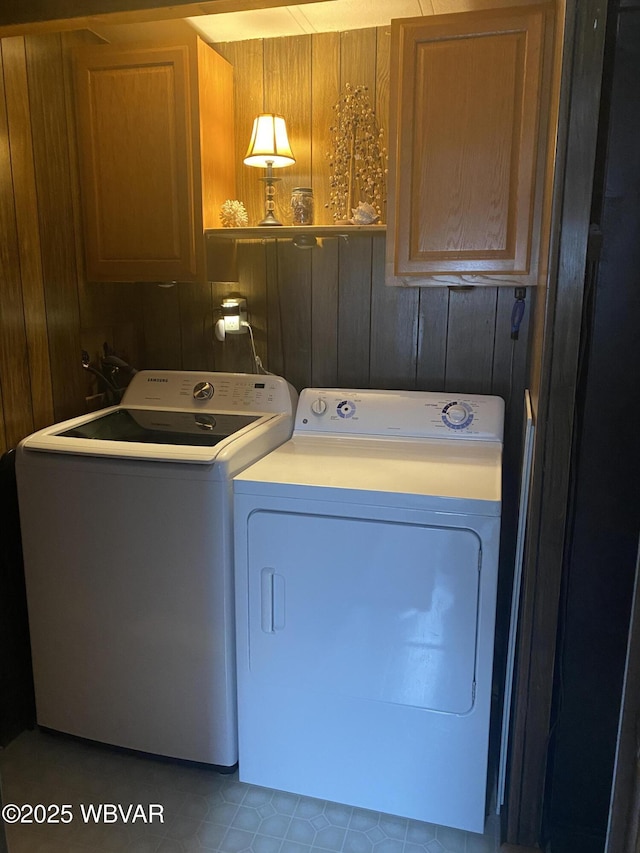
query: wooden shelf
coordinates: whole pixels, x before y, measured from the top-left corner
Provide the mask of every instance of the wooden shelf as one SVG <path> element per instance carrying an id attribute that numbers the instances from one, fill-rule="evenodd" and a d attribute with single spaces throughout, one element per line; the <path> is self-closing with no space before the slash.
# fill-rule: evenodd
<path id="1" fill-rule="evenodd" d="M 312 237 L 345 237 L 362 235 L 367 236 L 386 233 L 386 225 L 381 224 L 367 225 L 357 225 L 345 224 L 341 225 L 282 226 L 260 226 L 237 228 L 223 228 L 207 229 L 205 233 L 208 238 L 219 238 L 235 240 L 284 239 L 293 239 L 298 236 L 305 235 Z"/>

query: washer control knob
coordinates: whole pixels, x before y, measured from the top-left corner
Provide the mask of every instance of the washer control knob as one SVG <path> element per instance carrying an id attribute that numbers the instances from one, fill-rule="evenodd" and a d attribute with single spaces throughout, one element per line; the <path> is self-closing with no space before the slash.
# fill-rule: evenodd
<path id="1" fill-rule="evenodd" d="M 457 404 L 450 407 L 447 411 L 447 416 L 450 421 L 455 424 L 459 424 L 464 422 L 468 416 L 468 412 L 464 406 Z"/>
<path id="2" fill-rule="evenodd" d="M 214 393 L 214 387 L 209 381 L 204 381 L 196 384 L 193 389 L 193 397 L 197 400 L 207 400 L 212 398 Z"/>
<path id="3" fill-rule="evenodd" d="M 326 402 L 322 398 L 318 398 L 312 402 L 311 406 L 311 410 L 314 414 L 319 415 L 324 414 L 327 408 Z"/>

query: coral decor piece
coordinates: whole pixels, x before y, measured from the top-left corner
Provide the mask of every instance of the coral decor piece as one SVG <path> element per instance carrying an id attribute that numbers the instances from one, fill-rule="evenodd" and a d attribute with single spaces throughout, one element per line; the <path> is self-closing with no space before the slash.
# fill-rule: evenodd
<path id="1" fill-rule="evenodd" d="M 377 124 L 375 113 L 369 99 L 368 88 L 362 85 L 354 86 L 347 84 L 334 107 L 336 123 L 329 128 L 333 138 L 332 150 L 327 153 L 330 167 L 330 199 L 326 207 L 332 208 L 334 222 L 348 221 L 349 210 L 359 210 L 359 203 L 364 202 L 371 206 L 379 219 L 382 214 L 382 208 L 385 198 L 385 186 L 387 170 L 387 152 L 382 143 L 383 131 Z"/>
<path id="2" fill-rule="evenodd" d="M 220 218 L 223 227 L 227 228 L 240 227 L 246 227 L 248 224 L 248 216 L 244 204 L 237 200 L 227 200 L 221 205 Z"/>

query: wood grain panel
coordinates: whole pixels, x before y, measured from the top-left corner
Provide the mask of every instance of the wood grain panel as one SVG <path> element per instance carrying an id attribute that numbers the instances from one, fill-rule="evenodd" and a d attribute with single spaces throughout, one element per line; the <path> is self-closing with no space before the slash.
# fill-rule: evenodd
<path id="1" fill-rule="evenodd" d="M 262 243 L 252 242 L 241 247 L 239 266 L 239 285 L 235 289 L 244 295 L 248 303 L 248 317 L 253 329 L 256 351 L 268 370 L 268 361 L 267 330 L 265 321 L 267 309 L 267 287 L 265 269 L 265 248 Z"/>
<path id="2" fill-rule="evenodd" d="M 339 239 L 323 239 L 320 247 L 312 252 L 312 364 L 311 385 L 321 387 L 332 387 L 338 383 L 338 291 Z"/>
<path id="3" fill-rule="evenodd" d="M 392 190 L 394 201 L 389 217 L 388 283 L 437 284 L 458 277 L 458 284 L 503 283 L 538 284 L 538 248 L 544 181 L 540 180 L 546 147 L 546 132 L 539 137 L 539 111 L 548 107 L 546 95 L 541 100 L 545 12 L 541 6 L 519 10 L 491 10 L 463 15 L 447 15 L 401 20 L 392 25 L 395 77 L 391 114 L 393 159 Z"/>
<path id="4" fill-rule="evenodd" d="M 332 135 L 330 131 L 335 115 L 333 106 L 337 103 L 340 91 L 340 36 L 337 32 L 312 35 L 311 108 L 311 162 L 315 209 L 315 224 L 333 224 L 332 212 L 328 206 L 330 191 L 330 175 L 328 153 L 331 149 Z"/>
<path id="5" fill-rule="evenodd" d="M 145 355 L 143 368 L 182 370 L 182 343 L 181 336 L 179 286 L 161 287 L 153 283 L 139 284 L 142 289 L 144 302 L 144 327 Z"/>
<path id="6" fill-rule="evenodd" d="M 218 368 L 229 372 L 252 373 L 256 373 L 256 366 L 252 354 L 250 336 L 248 332 L 244 334 L 234 335 L 228 335 L 224 342 L 220 342 L 220 356 L 221 360 Z"/>
<path id="7" fill-rule="evenodd" d="M 0 192 L 0 282 L 2 293 L 0 304 L 0 383 L 2 390 L 4 425 L 4 441 L 9 448 L 15 446 L 19 440 L 33 430 L 33 415 L 30 395 L 24 392 L 29 386 L 28 352 L 21 290 L 20 261 L 14 201 L 11 192 Z M 0 75 L 0 186 L 12 187 L 11 165 L 11 154 L 9 146 L 7 117 L 3 79 Z"/>
<path id="8" fill-rule="evenodd" d="M 283 328 L 285 320 L 282 315 L 282 302 L 280 296 L 280 279 L 278 267 L 278 254 L 276 242 L 268 239 L 265 243 L 265 268 L 267 289 L 266 294 L 267 303 L 266 310 L 266 323 L 268 339 L 269 369 L 279 375 L 284 375 Z"/>
<path id="9" fill-rule="evenodd" d="M 100 344 L 106 342 L 116 350 L 121 357 L 135 365 L 139 364 L 142 354 L 143 307 L 142 290 L 127 283 L 91 283 L 81 282 L 79 286 L 80 330 L 82 348 L 90 352 L 89 337 L 97 327 L 102 329 L 104 336 Z M 132 334 L 132 327 L 139 331 L 137 335 Z"/>
<path id="10" fill-rule="evenodd" d="M 468 257 L 476 270 L 474 260 L 480 251 L 496 261 L 514 256 L 514 224 L 513 197 L 516 187 L 512 170 L 520 162 L 512 156 L 514 126 L 521 127 L 514 114 L 519 100 L 516 96 L 517 57 L 524 50 L 517 38 L 485 37 L 472 40 L 457 40 L 444 51 L 422 46 L 417 50 L 418 70 L 417 113 L 412 148 L 419 183 L 412 196 L 410 258 L 442 262 L 441 273 L 447 270 L 446 259 L 456 257 L 456 268 L 467 269 L 464 261 Z M 468 109 L 451 110 L 451 102 L 469 104 Z M 434 80 L 450 82 L 446 90 L 433 85 Z M 493 75 L 503 83 L 500 88 L 493 83 Z M 494 96 L 490 103 L 486 98 L 487 88 Z M 451 143 L 460 139 L 458 151 Z M 424 143 L 427 127 L 430 139 Z M 468 67 L 474 70 L 467 78 Z M 526 257 L 517 266 L 524 266 Z M 450 162 L 455 151 L 455 163 Z"/>
<path id="11" fill-rule="evenodd" d="M 525 310 L 517 341 L 511 339 L 511 317 L 515 302 L 514 290 L 501 287 L 498 291 L 495 324 L 495 338 L 493 360 L 491 393 L 503 397 L 509 410 L 513 403 L 513 413 L 520 423 L 522 413 L 529 346 L 529 329 L 536 293 L 534 289 L 526 289 Z"/>
<path id="12" fill-rule="evenodd" d="M 83 186 L 87 271 L 89 278 L 96 281 L 131 280 L 194 280 L 198 272 L 194 230 L 200 222 L 200 193 L 195 191 L 190 86 L 191 75 L 189 49 L 185 46 L 122 51 L 105 46 L 79 53 L 76 58 L 77 112 Z"/>
<path id="13" fill-rule="evenodd" d="M 554 206 L 557 202 L 554 190 L 557 169 L 561 168 L 561 154 L 555 158 L 549 158 L 544 176 L 545 184 L 545 192 L 543 200 L 540 257 L 540 269 L 541 281 L 548 282 L 549 273 L 553 274 L 553 263 L 557 255 L 557 248 L 559 237 L 559 228 L 552 229 Z M 550 102 L 550 116 L 560 115 L 560 103 L 563 77 L 562 73 L 564 50 L 564 45 L 562 35 L 565 31 L 566 3 L 557 3 L 554 14 L 549 10 L 547 25 L 554 32 L 555 40 L 546 46 L 552 54 L 551 60 L 546 59 L 550 69 L 548 73 L 552 81 L 543 80 L 543 86 L 551 87 Z M 537 417 L 542 373 L 545 320 L 545 298 L 541 296 L 535 300 L 535 311 L 533 317 L 530 352 L 531 377 L 529 382 L 533 412 Z M 547 146 L 549 151 L 563 151 L 565 129 L 559 121 L 549 121 L 547 129 Z M 549 244 L 548 253 L 543 247 Z"/>
<path id="14" fill-rule="evenodd" d="M 279 309 L 282 322 L 282 336 L 283 370 L 285 376 L 298 391 L 310 384 L 312 372 L 311 365 L 311 345 L 312 337 L 311 314 L 311 271 L 312 267 L 311 250 L 301 250 L 288 241 L 277 241 L 279 285 L 278 289 Z"/>
<path id="15" fill-rule="evenodd" d="M 238 243 L 237 260 L 238 282 L 214 282 L 214 303 L 213 310 L 214 322 L 221 316 L 219 309 L 223 299 L 228 296 L 241 295 L 247 300 L 248 320 L 253 330 L 256 352 L 265 367 L 269 369 L 266 322 L 267 310 L 267 291 L 264 244 L 258 240 Z M 216 369 L 253 372 L 256 368 L 251 356 L 246 352 L 250 342 L 244 341 L 245 352 L 234 350 L 231 341 L 219 342 L 215 339 L 214 346 Z"/>
<path id="16" fill-rule="evenodd" d="M 69 161 L 72 166 L 69 173 L 74 220 L 74 231 L 81 342 L 82 349 L 87 351 L 93 361 L 103 355 L 105 342 L 123 359 L 134 366 L 142 361 L 142 303 L 140 290 L 123 284 L 87 282 L 84 261 L 84 248 L 80 182 L 79 178 L 75 105 L 74 100 L 72 53 L 75 48 L 83 46 L 91 47 L 102 42 L 91 32 L 62 33 L 63 65 L 66 99 L 66 114 L 68 131 Z M 104 389 L 91 374 L 84 374 L 86 396 L 95 393 L 101 393 Z M 137 328 L 138 332 L 134 333 L 133 328 Z"/>
<path id="17" fill-rule="evenodd" d="M 390 80 L 390 50 L 391 36 L 390 27 L 386 26 L 377 28 L 376 61 L 376 78 L 375 111 L 378 123 L 383 132 L 382 138 L 384 147 L 388 150 L 389 126 Z M 381 208 L 382 212 L 381 222 L 386 222 L 387 193 L 386 188 Z"/>
<path id="18" fill-rule="evenodd" d="M 535 70 L 536 44 L 532 50 L 523 32 L 494 35 L 483 33 L 481 38 L 454 39 L 450 44 L 440 41 L 417 46 L 419 84 L 415 99 L 427 112 L 417 111 L 412 146 L 420 181 L 412 196 L 410 258 L 432 261 L 428 266 L 433 272 L 525 272 L 528 267 L 532 176 L 535 148 L 535 107 L 538 95 L 535 75 L 524 68 L 525 59 Z M 451 110 L 451 102 L 464 104 L 464 109 Z M 451 144 L 455 139 L 463 141 L 458 150 Z M 433 83 L 439 80 L 448 83 L 445 89 Z M 431 199 L 428 205 L 421 204 L 425 198 Z M 409 264 L 398 272 L 410 270 Z"/>
<path id="19" fill-rule="evenodd" d="M 202 186 L 202 227 L 207 228 L 218 227 L 220 223 L 220 209 L 225 200 L 235 198 L 236 188 L 235 172 L 236 168 L 235 147 L 233 70 L 228 61 L 224 61 L 218 53 L 198 38 L 196 42 L 197 60 L 197 80 L 192 80 L 194 100 L 197 97 L 198 109 L 193 115 L 193 136 L 198 142 L 197 158 L 200 163 L 201 182 L 196 179 L 196 187 Z"/>
<path id="20" fill-rule="evenodd" d="M 498 289 L 491 393 L 502 397 L 505 402 L 505 417 L 503 451 L 502 508 L 500 555 L 496 618 L 497 622 L 495 652 L 495 676 L 498 689 L 502 690 L 507 650 L 507 644 L 519 502 L 520 473 L 523 445 L 524 390 L 526 386 L 526 369 L 531 301 L 538 289 L 529 289 L 526 308 L 517 341 L 511 339 L 511 315 L 515 300 L 513 290 L 506 288 Z"/>
<path id="21" fill-rule="evenodd" d="M 141 47 L 95 46 L 76 51 L 74 64 L 80 157 L 83 178 L 84 216 L 88 277 L 94 281 L 205 281 L 203 226 L 218 225 L 221 204 L 236 193 L 232 69 L 228 62 L 193 33 L 180 42 L 148 43 Z"/>
<path id="22" fill-rule="evenodd" d="M 2 392 L 2 384 L 0 380 L 0 455 L 9 449 L 7 442 L 5 426 L 5 416 Z"/>
<path id="23" fill-rule="evenodd" d="M 296 161 L 294 165 L 275 170 L 280 180 L 276 186 L 276 217 L 284 224 L 291 224 L 290 202 L 292 189 L 298 186 L 311 186 L 311 131 L 312 123 L 311 100 L 311 36 L 299 36 L 265 40 L 264 55 L 266 73 L 264 87 L 266 111 L 282 114 L 285 118 L 291 147 Z"/>
<path id="24" fill-rule="evenodd" d="M 238 282 L 213 282 L 213 323 L 221 317 L 220 307 L 224 298 L 234 296 L 242 296 L 247 300 L 248 318 L 254 337 L 256 352 L 266 369 L 270 369 L 268 360 L 266 318 L 267 314 L 267 290 L 265 260 L 265 247 L 263 242 L 255 240 L 238 244 L 237 260 Z M 215 359 L 215 369 L 233 372 L 256 372 L 257 368 L 251 350 L 249 333 L 243 335 L 229 336 L 222 343 L 214 337 L 213 348 Z"/>
<path id="25" fill-rule="evenodd" d="M 115 351 L 128 363 L 137 369 L 143 361 L 144 345 L 144 330 L 142 316 L 142 292 L 136 288 L 136 294 L 141 308 L 137 311 L 132 311 L 130 320 L 120 322 L 111 327 L 112 338 L 111 343 Z"/>
<path id="26" fill-rule="evenodd" d="M 340 90 L 343 94 L 348 84 L 353 88 L 363 86 L 367 91 L 369 102 L 374 110 L 376 105 L 376 83 L 377 61 L 376 57 L 377 45 L 377 32 L 375 28 L 341 32 Z M 352 215 L 351 210 L 347 210 L 348 218 Z M 352 203 L 362 199 L 353 198 Z"/>
<path id="27" fill-rule="evenodd" d="M 438 391 L 444 389 L 446 364 L 449 303 L 449 290 L 443 288 L 435 289 L 420 289 L 418 313 L 419 317 L 417 351 L 417 376 L 416 381 L 418 390 Z"/>
<path id="28" fill-rule="evenodd" d="M 341 240 L 339 247 L 339 290 L 338 313 L 338 385 L 355 388 L 369 387 L 370 377 L 372 259 L 372 238 L 362 238 Z"/>
<path id="29" fill-rule="evenodd" d="M 418 311 L 419 292 L 414 289 L 385 287 L 384 270 L 385 240 L 379 236 L 372 239 L 373 245 L 371 317 L 371 351 L 370 382 L 372 387 L 414 389 L 416 382 Z"/>
<path id="30" fill-rule="evenodd" d="M 341 51 L 340 66 L 340 84 L 341 92 L 347 84 L 354 86 L 367 86 L 372 105 L 375 104 L 376 90 L 376 61 L 377 33 L 375 27 L 344 32 L 340 33 L 340 47 Z"/>
<path id="31" fill-rule="evenodd" d="M 76 166 L 69 161 L 67 114 L 61 41 L 59 36 L 44 35 L 26 37 L 26 49 L 35 172 L 37 184 L 40 235 L 47 316 L 55 419 L 59 420 L 75 415 L 84 410 L 84 379 L 80 365 L 79 317 L 73 205 L 70 170 Z"/>
<path id="32" fill-rule="evenodd" d="M 213 305 L 207 324 L 208 331 L 206 336 L 211 342 L 214 370 L 230 372 L 256 372 L 257 367 L 253 358 L 249 332 L 238 335 L 227 335 L 224 341 L 219 341 L 215 335 L 214 329 L 215 323 L 222 317 L 221 305 L 224 298 L 242 295 L 247 301 L 248 321 L 251 325 L 256 345 L 256 352 L 266 365 L 266 340 L 264 319 L 266 312 L 266 283 L 264 269 L 265 254 L 263 246 L 258 240 L 238 245 L 238 265 L 239 283 L 216 281 L 212 283 L 213 297 Z"/>
<path id="33" fill-rule="evenodd" d="M 560 138 L 561 164 L 554 192 L 558 257 L 557 280 L 551 276 L 549 297 L 546 303 L 546 324 L 536 441 L 529 529 L 530 548 L 525 558 L 516 691 L 514 706 L 514 731 L 507 840 L 532 844 L 540 835 L 552 698 L 557 618 L 565 539 L 565 524 L 573 437 L 572 433 L 589 226 L 605 34 L 603 5 L 592 0 L 584 3 L 567 3 L 569 44 L 565 45 L 565 72 L 571 79 Z"/>
<path id="34" fill-rule="evenodd" d="M 445 386 L 446 391 L 485 394 L 491 393 L 497 288 L 493 288 L 477 288 L 470 290 L 451 291 L 449 305 Z"/>
<path id="35" fill-rule="evenodd" d="M 70 171 L 70 177 L 72 189 L 72 200 L 74 212 L 77 274 L 81 305 L 81 324 L 82 322 L 82 301 L 86 285 L 86 274 L 84 254 L 84 243 L 80 177 L 78 166 L 79 160 L 75 97 L 74 93 L 73 50 L 77 48 L 94 46 L 102 41 L 93 33 L 86 31 L 72 33 L 65 33 L 61 34 L 63 54 L 63 70 L 66 94 L 69 157 L 70 163 L 75 165 Z M 103 300 L 103 309 L 107 308 L 108 300 Z"/>
<path id="36" fill-rule="evenodd" d="M 27 340 L 33 427 L 37 429 L 52 423 L 54 419 L 46 312 L 37 209 L 37 194 L 33 158 L 33 145 L 29 112 L 29 98 L 24 38 L 12 38 L 2 41 L 2 53 L 14 198 L 25 328 Z"/>
<path id="37" fill-rule="evenodd" d="M 208 284 L 183 282 L 177 286 L 179 305 L 181 352 L 181 362 L 183 370 L 212 370 L 214 361 L 213 348 L 211 337 L 211 320 L 213 309 L 212 285 Z"/>
<path id="38" fill-rule="evenodd" d="M 264 95 L 264 51 L 263 40 L 249 40 L 244 42 L 232 43 L 218 43 L 213 46 L 230 62 L 234 69 L 235 101 L 234 105 L 235 125 L 236 197 L 244 203 L 248 216 L 250 225 L 255 225 L 264 217 L 264 186 L 259 180 L 262 175 L 260 170 L 242 164 L 249 143 L 254 118 L 265 110 Z"/>

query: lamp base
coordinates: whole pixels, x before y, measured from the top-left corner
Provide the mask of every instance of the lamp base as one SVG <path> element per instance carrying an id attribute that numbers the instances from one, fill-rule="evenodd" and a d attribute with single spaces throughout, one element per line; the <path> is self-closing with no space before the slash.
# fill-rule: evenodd
<path id="1" fill-rule="evenodd" d="M 275 218 L 274 213 L 275 204 L 274 203 L 274 183 L 281 179 L 273 176 L 273 162 L 268 160 L 266 164 L 267 168 L 266 176 L 259 179 L 265 183 L 265 217 L 257 224 L 260 226 L 280 226 L 283 224 Z"/>
<path id="2" fill-rule="evenodd" d="M 265 217 L 257 224 L 260 226 L 282 226 L 281 222 L 275 218 L 272 211 L 268 211 Z"/>

